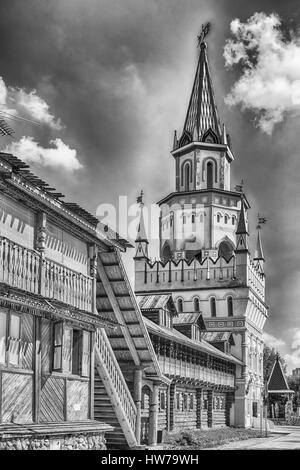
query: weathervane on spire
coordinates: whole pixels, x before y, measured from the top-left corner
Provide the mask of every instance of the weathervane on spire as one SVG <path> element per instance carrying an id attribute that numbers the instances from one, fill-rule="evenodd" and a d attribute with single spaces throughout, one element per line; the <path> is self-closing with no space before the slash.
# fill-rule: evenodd
<path id="1" fill-rule="evenodd" d="M 258 224 L 256 228 L 259 229 L 261 229 L 261 225 L 265 224 L 266 223 L 268 219 L 267 220 L 264 216 L 263 218 L 258 212 Z"/>
<path id="2" fill-rule="evenodd" d="M 197 36 L 198 43 L 198 47 L 202 44 L 205 38 L 209 32 L 211 27 L 211 23 L 209 22 L 208 22 L 204 25 L 202 25 L 202 29 L 198 37 Z"/>

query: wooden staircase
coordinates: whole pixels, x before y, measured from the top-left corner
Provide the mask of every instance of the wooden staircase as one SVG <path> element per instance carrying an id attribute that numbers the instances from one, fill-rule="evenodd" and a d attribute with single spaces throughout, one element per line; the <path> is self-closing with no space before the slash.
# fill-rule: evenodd
<path id="1" fill-rule="evenodd" d="M 114 431 L 106 434 L 107 445 L 108 449 L 125 449 L 137 447 L 137 443 L 135 435 L 135 427 L 137 410 L 132 397 L 104 329 L 99 328 L 96 335 L 95 358 L 95 374 L 94 397 L 94 418 L 98 420 L 114 427 Z"/>
<path id="2" fill-rule="evenodd" d="M 104 423 L 109 424 L 114 427 L 114 431 L 110 433 L 106 433 L 105 436 L 108 450 L 125 449 L 129 449 L 126 439 L 117 418 L 109 397 L 97 371 L 95 367 L 94 395 L 94 419 Z"/>

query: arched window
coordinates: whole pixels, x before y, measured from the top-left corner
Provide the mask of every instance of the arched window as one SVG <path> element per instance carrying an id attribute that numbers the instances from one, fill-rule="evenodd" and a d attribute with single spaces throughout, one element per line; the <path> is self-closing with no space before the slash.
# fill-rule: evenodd
<path id="1" fill-rule="evenodd" d="M 224 223 L 227 224 L 228 222 L 228 217 L 226 214 L 224 217 Z"/>
<path id="2" fill-rule="evenodd" d="M 220 223 L 220 214 L 217 214 L 217 222 Z"/>
<path id="3" fill-rule="evenodd" d="M 169 244 L 166 243 L 163 248 L 162 255 L 163 261 L 166 262 L 172 258 L 172 254 L 171 249 L 169 245 Z"/>
<path id="4" fill-rule="evenodd" d="M 227 304 L 228 316 L 233 316 L 233 299 L 230 295 L 227 299 Z"/>
<path id="5" fill-rule="evenodd" d="M 200 310 L 199 298 L 195 298 L 194 301 L 194 310 L 195 312 L 199 312 Z"/>
<path id="6" fill-rule="evenodd" d="M 210 301 L 210 305 L 211 315 L 212 317 L 216 317 L 216 300 L 215 298 L 211 298 Z"/>
<path id="7" fill-rule="evenodd" d="M 183 301 L 182 299 L 178 299 L 177 304 L 177 309 L 179 313 L 182 313 L 183 311 Z"/>
<path id="8" fill-rule="evenodd" d="M 191 220 L 194 225 L 195 222 L 195 214 L 192 214 L 192 220 Z"/>
<path id="9" fill-rule="evenodd" d="M 184 186 L 186 191 L 190 190 L 189 189 L 190 177 L 190 165 L 188 164 L 185 165 L 184 174 Z"/>
<path id="10" fill-rule="evenodd" d="M 235 225 L 235 218 L 236 217 L 232 216 L 232 225 Z"/>
<path id="11" fill-rule="evenodd" d="M 212 162 L 208 162 L 207 165 L 207 188 L 212 188 L 213 186 L 213 164 Z"/>
<path id="12" fill-rule="evenodd" d="M 218 255 L 220 257 L 222 257 L 228 261 L 231 257 L 233 254 L 233 246 L 227 240 L 223 240 L 220 244 L 219 246 Z"/>

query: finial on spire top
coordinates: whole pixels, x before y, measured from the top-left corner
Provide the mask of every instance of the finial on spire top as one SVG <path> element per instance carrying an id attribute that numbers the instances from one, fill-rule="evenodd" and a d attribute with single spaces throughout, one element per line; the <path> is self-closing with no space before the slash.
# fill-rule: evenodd
<path id="1" fill-rule="evenodd" d="M 235 190 L 236 192 L 240 192 L 243 193 L 244 180 L 242 179 L 240 183 L 240 184 L 235 186 Z"/>
<path id="2" fill-rule="evenodd" d="M 198 37 L 197 36 L 198 43 L 198 47 L 200 47 L 202 43 L 203 43 L 205 38 L 209 32 L 211 27 L 211 23 L 209 22 L 208 22 L 204 25 L 202 25 L 202 28 L 200 33 Z"/>
<path id="3" fill-rule="evenodd" d="M 140 205 L 140 206 L 144 205 L 143 200 L 143 196 L 144 194 L 142 189 L 140 192 L 140 194 L 137 198 L 137 203 L 141 204 Z"/>

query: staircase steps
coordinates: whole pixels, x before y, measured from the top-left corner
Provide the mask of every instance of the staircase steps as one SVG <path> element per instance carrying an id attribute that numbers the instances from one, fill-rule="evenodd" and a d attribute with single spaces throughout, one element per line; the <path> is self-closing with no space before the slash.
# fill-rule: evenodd
<path id="1" fill-rule="evenodd" d="M 94 419 L 99 421 L 110 425 L 114 427 L 114 431 L 110 432 L 105 435 L 107 447 L 110 450 L 125 449 L 129 449 L 126 439 L 122 430 L 120 426 L 114 410 L 112 406 L 109 398 L 104 387 L 96 369 L 95 370 L 95 380 L 94 403 Z"/>

